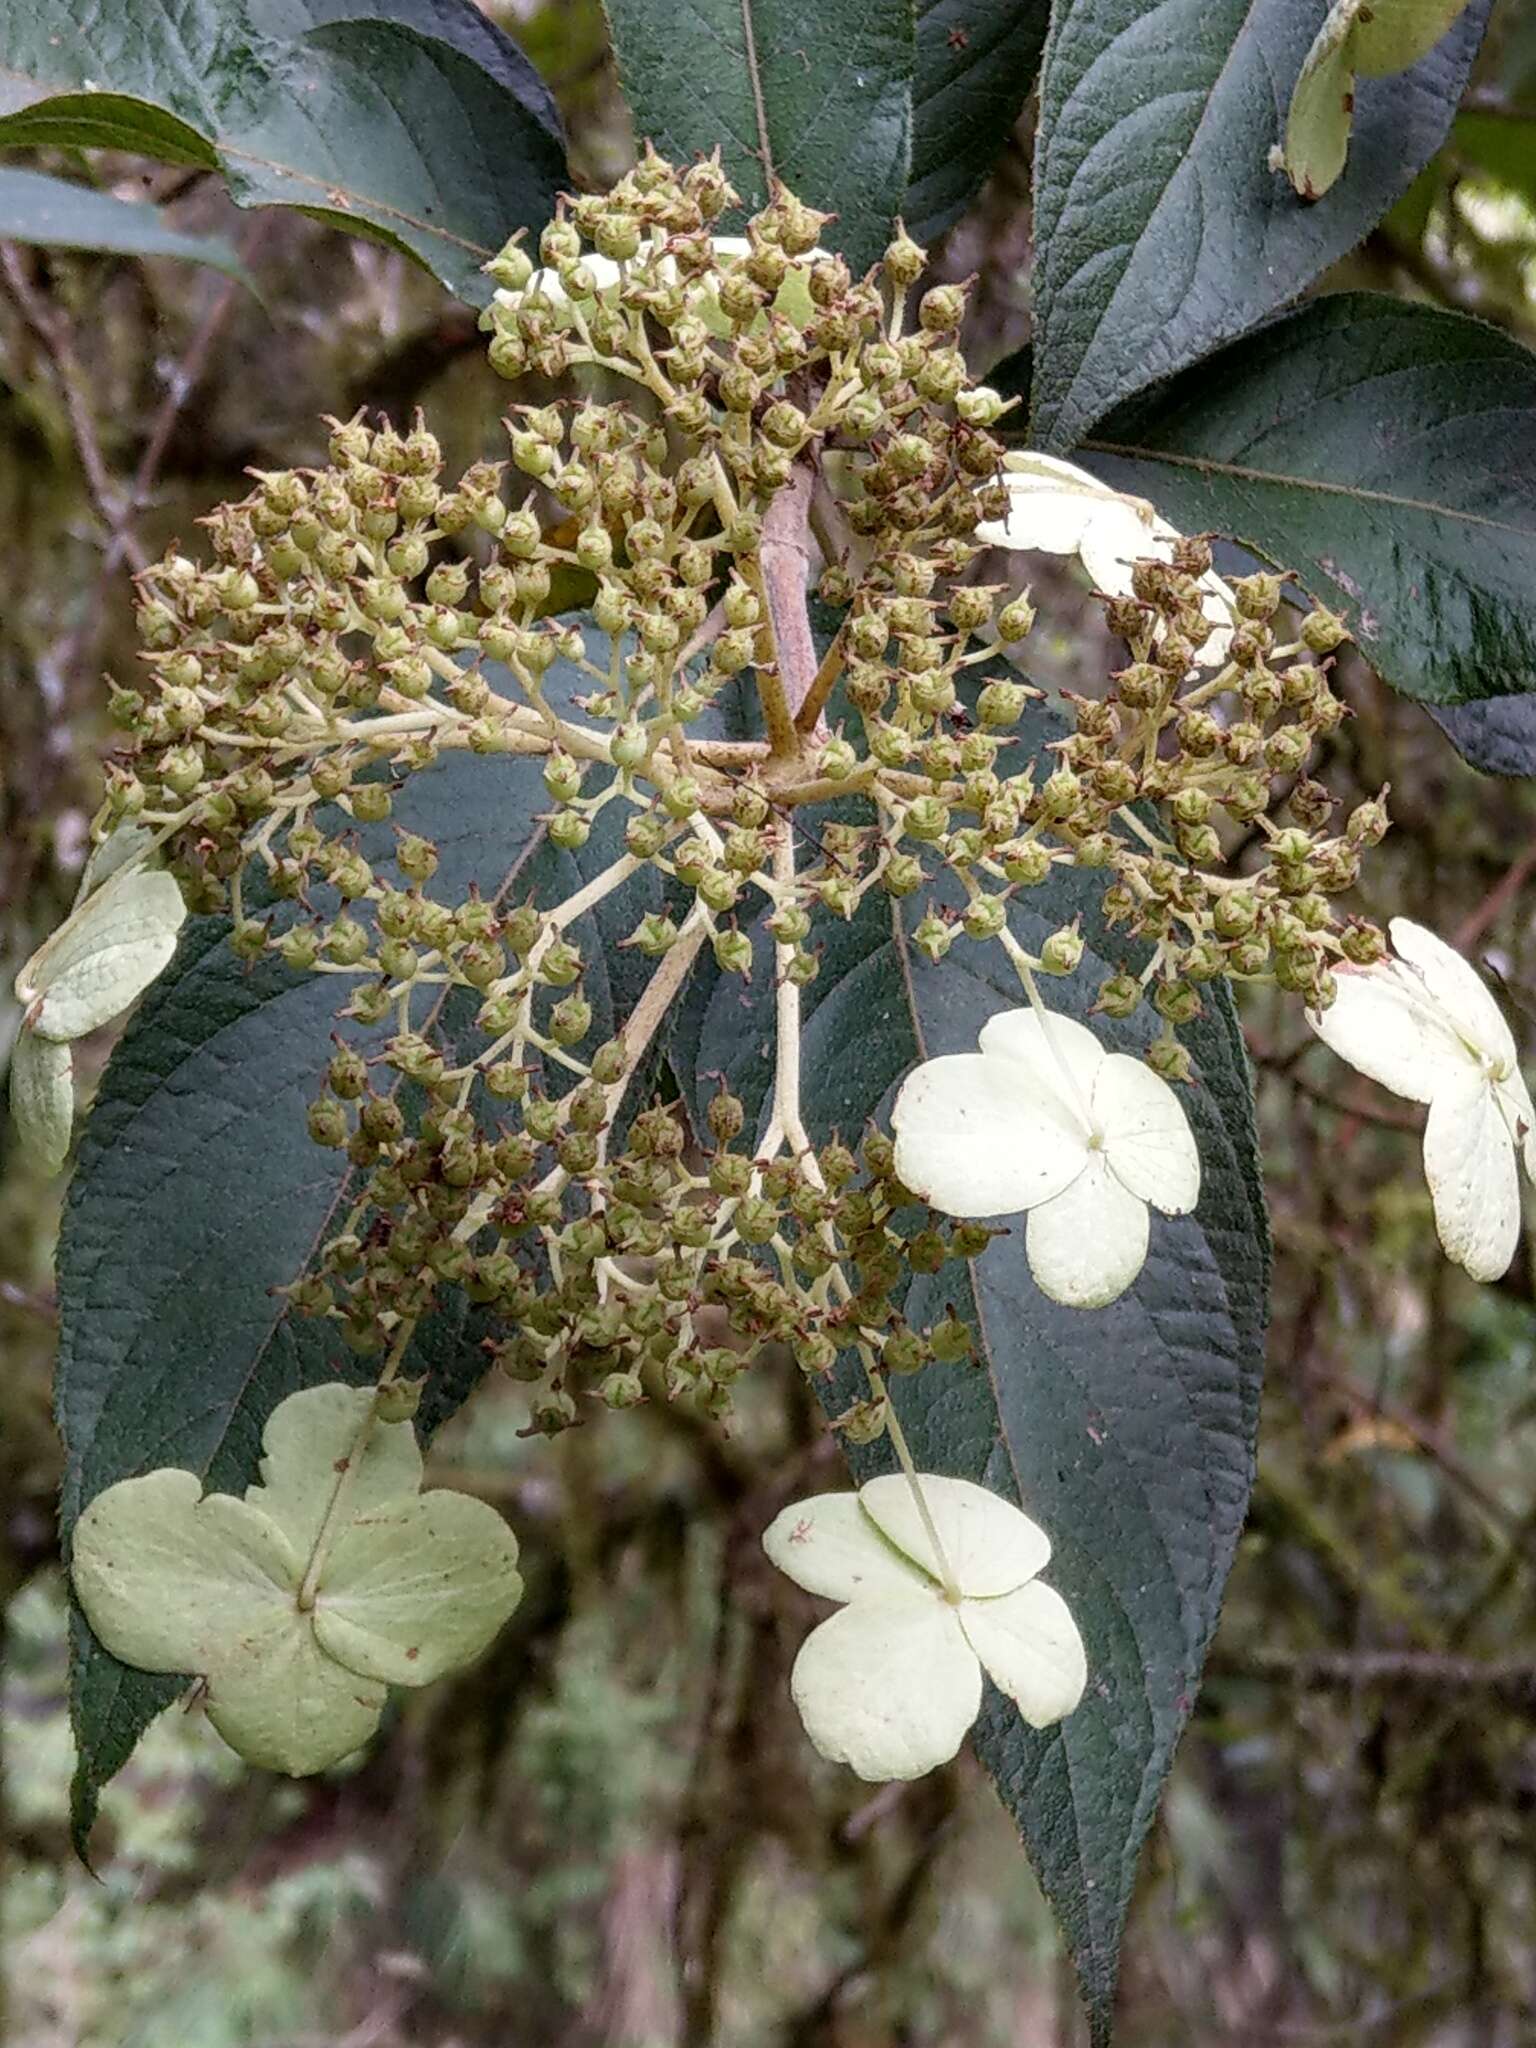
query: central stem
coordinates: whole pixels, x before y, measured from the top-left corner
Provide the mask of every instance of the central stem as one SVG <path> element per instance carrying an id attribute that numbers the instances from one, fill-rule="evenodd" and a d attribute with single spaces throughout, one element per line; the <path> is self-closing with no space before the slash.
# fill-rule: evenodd
<path id="1" fill-rule="evenodd" d="M 927 1502 L 907 1442 L 888 1389 L 881 1387 L 884 1398 L 886 1427 L 914 1500 L 922 1526 L 932 1546 L 941 1585 L 950 1601 L 957 1604 L 963 1596 L 952 1566 L 949 1561 Z"/>
<path id="2" fill-rule="evenodd" d="M 1057 1019 L 1042 1001 L 1035 978 L 1032 964 L 1020 945 L 1005 928 L 999 936 L 1012 961 L 1030 1004 L 1040 1022 L 1043 1037 L 1066 1090 L 1067 1097 L 1080 1114 L 1092 1144 L 1102 1143 L 1103 1134 L 1078 1081 L 1058 1041 L 1055 1028 Z"/>

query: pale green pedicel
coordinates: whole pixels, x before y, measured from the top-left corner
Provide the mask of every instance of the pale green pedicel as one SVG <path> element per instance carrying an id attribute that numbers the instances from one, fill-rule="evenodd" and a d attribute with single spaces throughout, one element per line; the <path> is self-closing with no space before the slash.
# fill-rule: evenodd
<path id="1" fill-rule="evenodd" d="M 500 1516 L 482 1501 L 439 1489 L 421 1495 L 422 1461 L 411 1422 L 371 1422 L 375 1391 L 329 1384 L 290 1396 L 272 1414 L 265 1430 L 261 1478 L 243 1498 L 203 1493 L 196 1475 L 170 1467 L 108 1488 L 86 1507 L 75 1532 L 71 1573 L 80 1604 L 101 1642 L 126 1664 L 204 1679 L 209 1718 L 230 1745 L 253 1763 L 298 1776 L 320 1770 L 359 1748 L 376 1727 L 391 1683 L 420 1686 L 481 1654 L 521 1596 L 516 1540 Z M 323 1533 L 312 1607 L 302 1603 Z"/>

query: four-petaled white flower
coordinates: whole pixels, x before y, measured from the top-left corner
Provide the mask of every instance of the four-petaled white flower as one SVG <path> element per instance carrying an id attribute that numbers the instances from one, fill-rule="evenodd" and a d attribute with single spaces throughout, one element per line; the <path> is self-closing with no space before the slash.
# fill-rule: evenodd
<path id="1" fill-rule="evenodd" d="M 869 1481 L 859 1492 L 817 1496 L 786 1508 L 766 1531 L 762 1543 L 771 1561 L 809 1592 L 847 1603 L 809 1635 L 792 1667 L 791 1692 L 811 1741 L 821 1754 L 874 1782 L 915 1778 L 953 1758 L 981 1708 L 983 1669 L 1035 1728 L 1049 1726 L 1075 1710 L 1087 1681 L 1084 1645 L 1064 1599 L 1037 1579 L 1052 1549 L 1043 1529 L 1010 1503 L 965 1479 L 923 1474 L 916 1479 L 944 1555 L 939 1559 L 908 1478 L 896 1474 Z"/>
<path id="2" fill-rule="evenodd" d="M 1071 1018 L 1020 1010 L 996 1014 L 982 1029 L 977 1054 L 945 1055 L 920 1064 L 904 1081 L 892 1114 L 898 1178 L 933 1207 L 958 1218 L 979 1218 L 1028 1211 L 1024 1242 L 1031 1270 L 1042 1292 L 1069 1306 L 1091 1308 L 1110 1303 L 1134 1281 L 1145 1260 L 1149 1239 L 1148 1204 L 1169 1215 L 1186 1214 L 1199 1200 L 1200 1160 L 1183 1108 L 1169 1084 L 1138 1058 L 1106 1052 L 1092 1032 Z"/>
<path id="3" fill-rule="evenodd" d="M 1159 515 L 1149 502 L 1117 491 L 1070 462 L 1030 450 L 1006 456 L 1002 481 L 1010 496 L 1006 519 L 979 524 L 975 539 L 989 546 L 1078 556 L 1098 591 L 1108 596 L 1130 595 L 1132 567 L 1139 558 L 1169 561 L 1180 531 Z M 1200 577 L 1203 613 L 1213 629 L 1198 655 L 1207 663 L 1225 662 L 1232 635 L 1236 599 L 1229 585 L 1212 570 Z"/>
<path id="4" fill-rule="evenodd" d="M 1509 1268 L 1519 1240 L 1521 1212 L 1517 1154 L 1523 1154 L 1526 1173 L 1536 1181 L 1536 1111 L 1519 1067 L 1511 1030 L 1482 982 L 1463 957 L 1425 928 L 1398 917 L 1388 927 L 1397 957 L 1368 967 L 1337 964 L 1335 1002 L 1324 1012 L 1307 1018 L 1318 1037 L 1350 1064 L 1404 1098 L 1429 1105 L 1422 1149 L 1438 1234 L 1449 1257 L 1481 1282 L 1498 1278 Z"/>

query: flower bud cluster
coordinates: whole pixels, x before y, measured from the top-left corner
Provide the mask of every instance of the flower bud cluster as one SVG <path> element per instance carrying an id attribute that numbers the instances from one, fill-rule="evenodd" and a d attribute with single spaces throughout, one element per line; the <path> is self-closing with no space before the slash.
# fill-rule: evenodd
<path id="1" fill-rule="evenodd" d="M 738 239 L 711 233 L 735 197 L 714 160 L 676 171 L 649 152 L 612 193 L 566 201 L 533 259 L 512 243 L 488 266 L 499 288 L 485 318 L 492 364 L 507 377 L 599 371 L 630 386 L 624 402 L 565 396 L 509 409 L 507 458 L 448 481 L 427 427 L 333 421 L 326 466 L 257 475 L 249 496 L 210 515 L 205 562 L 174 549 L 141 578 L 142 678 L 111 701 L 125 741 L 109 773 L 108 815 L 142 820 L 194 909 L 229 911 L 236 952 L 335 978 L 347 1023 L 309 1116 L 315 1142 L 347 1151 L 357 1192 L 354 1213 L 294 1294 L 364 1352 L 382 1350 L 448 1286 L 466 1289 L 490 1316 L 498 1358 L 533 1388 L 536 1427 L 563 1427 L 594 1394 L 611 1406 L 688 1392 L 721 1414 L 747 1348 L 780 1340 L 817 1373 L 852 1341 L 880 1373 L 964 1354 L 959 1326 L 912 1331 L 897 1309 L 908 1277 L 980 1250 L 984 1228 L 901 1230 L 886 1141 L 868 1139 L 862 1168 L 839 1146 L 755 1161 L 727 1096 L 703 1133 L 633 1099 L 649 1037 L 706 948 L 722 973 L 804 986 L 817 976 L 826 930 L 875 899 L 914 899 L 913 944 L 935 962 L 958 941 L 1002 943 L 1024 972 L 1073 973 L 1085 948 L 1071 925 L 1027 959 L 1008 930 L 1009 903 L 1064 864 L 1101 873 L 1107 914 L 1151 959 L 1104 982 L 1099 1007 L 1121 1016 L 1150 996 L 1166 1026 L 1153 1057 L 1172 1078 L 1188 1070 L 1175 1034 L 1214 975 L 1270 976 L 1319 1007 L 1331 996 L 1330 960 L 1374 958 L 1380 936 L 1333 911 L 1387 820 L 1376 803 L 1333 830 L 1328 794 L 1305 773 L 1314 745 L 1343 715 L 1321 665 L 1344 632 L 1322 612 L 1277 646 L 1278 579 L 1238 583 L 1231 632 L 1211 635 L 1205 544 L 1142 563 L 1108 611 L 1131 656 L 1104 700 L 1076 702 L 1070 736 L 1031 753 L 1018 731 L 1037 693 L 996 655 L 1031 629 L 1029 598 L 973 580 L 978 523 L 1004 512 L 998 395 L 972 381 L 957 350 L 965 287 L 917 289 L 926 258 L 903 234 L 866 279 L 820 245 L 826 219 L 779 188 Z M 408 779 L 451 751 L 535 761 L 545 797 L 541 829 L 588 877 L 565 901 L 498 897 L 501 876 L 447 892 L 437 847 L 394 815 Z M 621 1038 L 599 1041 L 586 912 L 646 868 L 661 881 L 623 943 L 656 977 Z M 805 564 L 820 547 L 820 597 L 841 617 L 829 644 L 812 652 Z M 604 810 L 625 851 L 605 866 L 587 849 Z M 572 579 L 585 580 L 585 620 L 550 615 Z M 449 997 L 475 1024 L 450 1045 L 439 1024 Z M 1227 872 L 1233 836 L 1244 832 L 1263 858 Z"/>
<path id="2" fill-rule="evenodd" d="M 305 1311 L 334 1319 L 351 1348 L 366 1356 L 381 1351 L 396 1320 L 424 1315 L 443 1284 L 460 1287 L 503 1334 L 484 1340 L 502 1370 L 530 1388 L 530 1430 L 552 1434 L 587 1419 L 599 1403 L 613 1409 L 687 1397 L 717 1420 L 730 1416 L 734 1383 L 766 1343 L 786 1345 L 807 1375 L 823 1376 L 851 1343 L 866 1349 L 876 1373 L 905 1373 L 970 1356 L 971 1336 L 951 1313 L 929 1327 L 913 1327 L 899 1310 L 910 1271 L 929 1273 L 980 1254 L 993 1234 L 986 1226 L 928 1218 L 920 1229 L 902 1229 L 914 1199 L 895 1179 L 890 1140 L 871 1132 L 861 1158 L 836 1141 L 800 1159 L 757 1159 L 744 1143 L 744 1105 L 723 1091 L 707 1107 L 707 1144 L 698 1144 L 675 1111 L 654 1105 L 615 1125 L 629 1064 L 619 1041 L 596 1049 L 589 1078 L 555 1094 L 529 1074 L 493 1117 L 475 1115 L 426 1039 L 400 1034 L 369 1056 L 339 1041 L 309 1119 L 313 1138 L 344 1149 L 360 1177 L 357 1203 L 292 1296 Z M 425 1093 L 426 1111 L 408 1129 L 396 1092 L 407 1078 Z"/>

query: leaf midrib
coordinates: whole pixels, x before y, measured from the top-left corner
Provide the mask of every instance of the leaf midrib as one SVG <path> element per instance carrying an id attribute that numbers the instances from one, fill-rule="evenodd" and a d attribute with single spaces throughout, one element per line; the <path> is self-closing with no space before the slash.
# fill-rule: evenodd
<path id="1" fill-rule="evenodd" d="M 1237 481 L 1343 498 L 1351 502 L 1380 505 L 1508 534 L 1522 540 L 1536 540 L 1536 529 L 1456 507 L 1399 493 L 1226 462 L 1215 458 L 1178 453 L 1154 447 L 1089 439 L 1079 444 L 1085 451 L 1130 460 L 1159 463 Z"/>
<path id="2" fill-rule="evenodd" d="M 168 106 L 137 93 L 110 88 L 90 93 L 77 84 L 50 85 L 5 65 L 0 65 L 0 78 L 36 92 L 38 97 L 27 106 L 12 110 L 19 115 L 45 111 L 50 101 L 60 98 L 126 100 L 172 118 L 201 136 L 223 158 L 260 169 L 309 187 L 331 202 L 327 210 L 340 213 L 352 208 L 362 219 L 374 215 L 386 217 L 485 260 L 496 252 L 392 204 L 332 180 L 324 179 L 231 142 L 210 125 L 200 129 Z"/>

